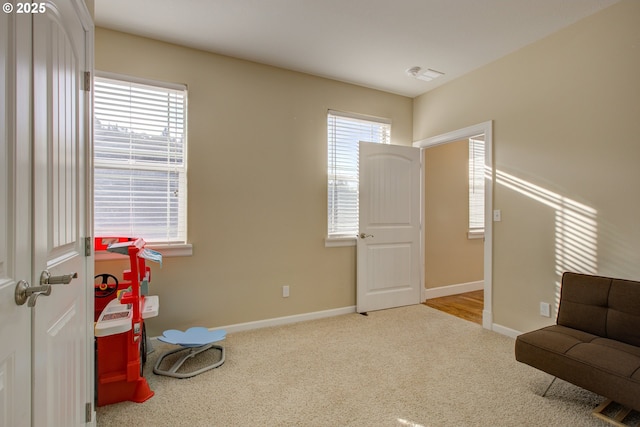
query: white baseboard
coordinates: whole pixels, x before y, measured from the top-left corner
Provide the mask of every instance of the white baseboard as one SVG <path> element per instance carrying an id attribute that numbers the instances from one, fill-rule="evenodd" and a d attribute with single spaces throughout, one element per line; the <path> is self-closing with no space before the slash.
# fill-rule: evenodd
<path id="1" fill-rule="evenodd" d="M 350 306 L 341 308 L 321 311 L 281 317 L 256 321 L 230 325 L 216 328 L 211 328 L 211 330 L 216 330 L 223 329 L 228 333 L 232 333 L 268 327 L 277 326 L 295 323 L 303 321 L 312 320 L 336 316 L 346 314 L 356 313 L 356 306 Z"/>
<path id="2" fill-rule="evenodd" d="M 522 332 L 494 323 L 492 326 L 491 330 L 493 331 L 512 338 L 515 339 L 517 336 L 522 334 Z"/>
<path id="3" fill-rule="evenodd" d="M 356 306 L 350 306 L 341 308 L 288 316 L 230 325 L 222 327 L 212 328 L 209 330 L 218 330 L 223 329 L 228 333 L 232 333 L 263 328 L 267 327 L 285 325 L 303 321 L 312 320 L 354 313 L 356 312 Z M 483 314 L 483 326 L 495 332 L 515 339 L 518 335 L 522 334 L 522 332 L 497 324 L 491 322 L 491 313 L 486 311 Z M 453 293 L 449 294 L 444 294 L 443 296 L 456 294 Z M 463 291 L 458 293 L 471 292 L 469 291 Z M 158 337 L 149 337 L 154 340 Z M 456 287 L 461 285 L 452 285 Z M 480 289 L 472 289 L 471 291 L 476 290 Z"/>
<path id="4" fill-rule="evenodd" d="M 425 300 L 469 292 L 480 290 L 484 290 L 484 281 L 478 281 L 465 283 L 425 289 L 424 296 Z"/>

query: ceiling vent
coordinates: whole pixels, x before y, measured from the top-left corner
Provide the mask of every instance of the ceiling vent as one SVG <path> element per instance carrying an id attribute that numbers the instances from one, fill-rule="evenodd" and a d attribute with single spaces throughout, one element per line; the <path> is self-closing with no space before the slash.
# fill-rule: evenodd
<path id="1" fill-rule="evenodd" d="M 443 75 L 444 73 L 431 69 L 423 70 L 420 66 L 415 66 L 406 70 L 406 74 L 414 78 L 425 81 L 430 81 Z"/>

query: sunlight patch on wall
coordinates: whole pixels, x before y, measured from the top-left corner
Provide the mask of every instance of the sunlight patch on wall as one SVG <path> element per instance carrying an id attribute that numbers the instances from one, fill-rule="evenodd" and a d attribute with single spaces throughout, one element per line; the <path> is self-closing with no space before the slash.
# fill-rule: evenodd
<path id="1" fill-rule="evenodd" d="M 597 248 L 597 242 L 598 234 L 596 218 L 596 211 L 589 207 L 578 203 L 569 199 L 563 198 L 561 208 L 556 213 L 556 271 L 559 275 L 566 271 L 582 272 L 588 274 L 596 274 L 598 269 Z"/>
<path id="2" fill-rule="evenodd" d="M 501 185 L 551 208 L 555 211 L 555 272 L 557 276 L 555 302 L 556 312 L 560 300 L 561 276 L 565 271 L 569 271 L 587 274 L 597 274 L 598 268 L 598 234 L 597 211 L 593 208 L 502 171 L 496 171 L 496 182 Z"/>

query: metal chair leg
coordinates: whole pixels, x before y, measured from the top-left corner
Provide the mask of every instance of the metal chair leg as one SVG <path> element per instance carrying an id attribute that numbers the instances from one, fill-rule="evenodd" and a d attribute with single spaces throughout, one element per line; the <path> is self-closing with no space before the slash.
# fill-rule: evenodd
<path id="1" fill-rule="evenodd" d="M 557 378 L 558 377 L 554 377 L 551 382 L 547 387 L 542 395 L 542 397 L 545 397 L 547 393 L 551 387 L 554 383 Z"/>

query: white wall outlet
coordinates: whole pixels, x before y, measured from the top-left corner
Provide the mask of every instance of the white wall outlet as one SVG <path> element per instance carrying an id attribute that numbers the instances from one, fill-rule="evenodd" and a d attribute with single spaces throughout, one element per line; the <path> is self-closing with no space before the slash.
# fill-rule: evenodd
<path id="1" fill-rule="evenodd" d="M 284 285 L 283 287 L 282 285 L 282 297 L 287 298 L 285 297 L 289 297 L 290 289 L 288 285 Z"/>
<path id="2" fill-rule="evenodd" d="M 545 302 L 540 302 L 540 315 L 546 317 L 551 317 L 550 306 L 550 304 Z"/>
<path id="3" fill-rule="evenodd" d="M 493 213 L 493 221 L 496 222 L 500 222 L 501 220 L 501 210 L 494 210 Z"/>

